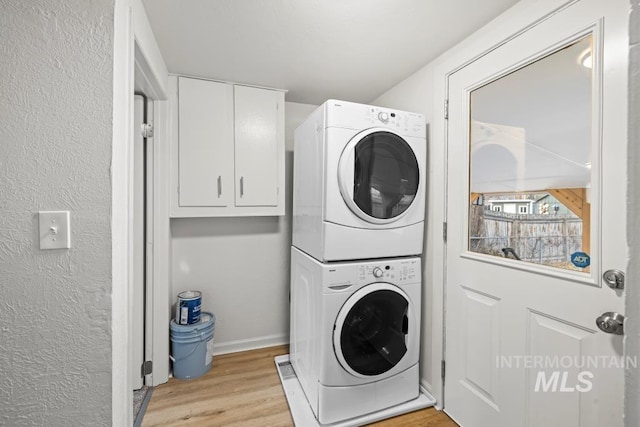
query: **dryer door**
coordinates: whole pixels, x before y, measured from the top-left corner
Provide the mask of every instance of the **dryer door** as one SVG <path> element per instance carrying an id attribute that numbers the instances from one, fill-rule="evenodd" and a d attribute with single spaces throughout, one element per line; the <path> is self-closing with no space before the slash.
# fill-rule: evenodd
<path id="1" fill-rule="evenodd" d="M 345 202 L 356 215 L 366 221 L 375 224 L 386 224 L 397 220 L 406 212 L 416 197 L 420 180 L 418 162 L 410 145 L 399 135 L 387 129 L 373 128 L 359 133 L 350 140 L 341 155 L 338 168 L 338 179 L 341 194 Z"/>
<path id="2" fill-rule="evenodd" d="M 402 361 L 407 352 L 409 330 L 415 326 L 409 297 L 399 287 L 386 283 L 375 283 L 366 286 L 354 293 L 345 303 L 338 314 L 333 333 L 334 350 L 341 365 L 347 372 L 358 377 L 370 378 L 388 373 Z"/>

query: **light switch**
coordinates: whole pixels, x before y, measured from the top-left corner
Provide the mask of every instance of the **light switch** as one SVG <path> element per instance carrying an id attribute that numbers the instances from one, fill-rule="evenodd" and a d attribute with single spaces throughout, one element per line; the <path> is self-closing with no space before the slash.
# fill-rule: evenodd
<path id="1" fill-rule="evenodd" d="M 53 249 L 61 249 L 70 248 L 70 211 L 41 211 L 39 214 L 39 226 L 40 250 Z"/>

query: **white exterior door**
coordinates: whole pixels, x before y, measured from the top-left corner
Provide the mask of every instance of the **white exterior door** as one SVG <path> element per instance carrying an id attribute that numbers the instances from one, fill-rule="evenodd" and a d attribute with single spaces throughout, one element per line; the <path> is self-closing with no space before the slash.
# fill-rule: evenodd
<path id="1" fill-rule="evenodd" d="M 623 364 L 636 361 L 623 358 L 623 336 L 600 331 L 595 318 L 606 312 L 624 313 L 623 291 L 610 288 L 602 278 L 604 272 L 613 269 L 623 270 L 626 263 L 626 137 L 628 1 L 581 0 L 553 15 L 451 75 L 449 79 L 449 111 L 448 134 L 445 361 L 446 367 L 444 410 L 463 427 L 526 426 L 622 426 Z M 507 212 L 494 207 L 507 203 L 527 207 Z"/>

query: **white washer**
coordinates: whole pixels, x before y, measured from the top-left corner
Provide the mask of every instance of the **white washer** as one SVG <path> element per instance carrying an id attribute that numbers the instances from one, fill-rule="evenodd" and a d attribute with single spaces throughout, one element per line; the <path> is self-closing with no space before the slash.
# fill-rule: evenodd
<path id="1" fill-rule="evenodd" d="M 421 258 L 411 257 L 360 262 L 356 261 L 325 264 L 292 247 L 291 316 L 290 359 L 301 386 L 318 421 L 322 424 L 329 424 L 368 414 L 412 400 L 419 396 L 419 360 L 421 276 Z"/>
<path id="2" fill-rule="evenodd" d="M 424 115 L 335 100 L 328 100 L 309 117 L 295 131 L 293 230 L 293 245 L 321 261 L 332 261 L 418 255 L 422 253 L 425 209 L 426 167 L 426 136 Z"/>

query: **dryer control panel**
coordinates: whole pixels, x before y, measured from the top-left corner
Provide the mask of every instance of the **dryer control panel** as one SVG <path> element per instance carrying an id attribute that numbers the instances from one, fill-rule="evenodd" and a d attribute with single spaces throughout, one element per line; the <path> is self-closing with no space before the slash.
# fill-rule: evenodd
<path id="1" fill-rule="evenodd" d="M 365 120 L 375 127 L 387 127 L 403 135 L 407 135 L 424 136 L 425 132 L 424 123 L 422 123 L 422 116 L 418 114 L 393 110 L 371 106 L 367 111 L 365 115 Z"/>
<path id="2" fill-rule="evenodd" d="M 354 129 L 366 129 L 374 127 L 388 128 L 393 131 L 403 136 L 426 137 L 426 130 L 425 117 L 421 114 L 380 107 L 335 100 L 330 100 L 325 103 L 326 127 L 342 127 Z"/>

